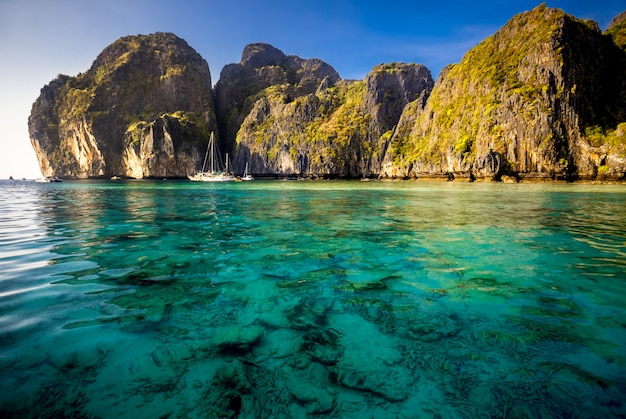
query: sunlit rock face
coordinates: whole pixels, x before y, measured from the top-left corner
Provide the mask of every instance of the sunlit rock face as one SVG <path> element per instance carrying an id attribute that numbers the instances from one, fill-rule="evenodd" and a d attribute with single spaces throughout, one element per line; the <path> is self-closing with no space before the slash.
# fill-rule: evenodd
<path id="1" fill-rule="evenodd" d="M 405 105 L 412 102 L 424 103 L 434 84 L 429 70 L 423 65 L 392 63 L 374 67 L 364 80 L 337 80 L 326 75 L 321 80 L 317 77 L 318 86 L 313 90 L 313 83 L 306 90 L 289 83 L 269 86 L 253 96 L 246 99 L 251 107 L 238 129 L 236 139 L 235 168 L 242 168 L 247 162 L 252 173 L 265 174 L 298 175 L 316 177 L 356 177 L 377 175 L 391 135 Z"/>
<path id="2" fill-rule="evenodd" d="M 601 33 L 595 22 L 579 20 L 559 10 L 540 6 L 532 11 L 515 16 L 503 28 L 468 52 L 459 64 L 450 66 L 442 72 L 425 107 L 409 104 L 405 109 L 392 139 L 390 150 L 385 159 L 383 175 L 400 177 L 443 176 L 450 173 L 471 178 L 499 179 L 503 175 L 521 178 L 544 178 L 587 179 L 602 176 L 623 179 L 625 173 L 626 115 L 626 56 L 612 40 L 618 35 L 608 36 Z"/>
<path id="3" fill-rule="evenodd" d="M 322 86 L 329 87 L 335 85 L 341 79 L 334 68 L 320 59 L 304 59 L 294 55 L 288 55 L 268 44 L 256 43 L 245 46 L 240 62 L 225 66 L 215 87 L 217 115 L 223 147 L 227 152 L 236 149 L 234 165 L 236 171 L 243 171 L 246 162 L 250 162 L 250 170 L 254 173 L 293 173 L 297 166 L 294 158 L 285 155 L 289 147 L 273 151 L 276 141 L 270 132 L 263 132 L 267 127 L 270 131 L 280 130 L 287 136 L 295 136 L 300 134 L 297 125 L 300 117 L 305 124 L 307 116 L 298 112 L 292 116 L 284 114 L 294 123 L 288 126 L 270 126 L 277 115 L 292 111 L 289 105 L 316 92 Z M 263 144 L 259 144 L 246 135 L 254 130 L 257 136 L 263 137 Z M 250 127 L 263 121 L 263 126 Z"/>
<path id="4" fill-rule="evenodd" d="M 206 61 L 183 40 L 172 34 L 158 33 L 152 35 L 123 37 L 104 49 L 87 72 L 71 77 L 61 75 L 44 87 L 33 106 L 29 121 L 29 133 L 43 174 L 71 178 L 109 177 L 113 175 L 135 177 L 185 176 L 196 169 L 206 146 L 211 131 L 217 130 L 210 72 Z"/>

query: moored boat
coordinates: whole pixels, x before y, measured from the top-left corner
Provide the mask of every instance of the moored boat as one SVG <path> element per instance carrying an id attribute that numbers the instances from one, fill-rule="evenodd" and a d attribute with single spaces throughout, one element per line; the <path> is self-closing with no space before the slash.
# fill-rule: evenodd
<path id="1" fill-rule="evenodd" d="M 254 179 L 248 172 L 248 163 L 246 162 L 244 173 L 241 179 L 243 181 L 253 181 Z"/>
<path id="2" fill-rule="evenodd" d="M 60 182 L 63 180 L 55 176 L 46 176 L 46 177 L 35 179 L 36 182 L 41 183 Z"/>
<path id="3" fill-rule="evenodd" d="M 230 173 L 228 154 L 226 154 L 225 165 L 225 169 L 222 170 L 219 154 L 219 150 L 215 142 L 213 132 L 211 134 L 204 160 L 202 170 L 192 175 L 188 175 L 188 179 L 193 181 L 210 182 L 228 182 L 235 180 L 234 174 Z"/>

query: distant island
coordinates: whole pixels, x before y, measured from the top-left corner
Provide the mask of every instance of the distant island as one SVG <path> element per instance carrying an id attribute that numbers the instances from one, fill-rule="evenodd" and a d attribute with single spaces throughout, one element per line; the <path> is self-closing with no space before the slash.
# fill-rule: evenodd
<path id="1" fill-rule="evenodd" d="M 240 62 L 225 66 L 214 88 L 208 64 L 189 44 L 171 32 L 122 37 L 104 49 L 86 72 L 73 77 L 61 75 L 42 88 L 28 119 L 29 134 L 43 175 L 64 178 L 184 178 L 200 169 L 211 133 L 215 134 L 221 149 L 231 155 L 236 173 L 243 173 L 246 163 L 252 175 L 279 176 L 299 175 L 314 178 L 377 178 L 400 179 L 431 178 L 510 181 L 537 179 L 626 181 L 626 13 L 619 14 L 603 33 L 596 22 L 579 19 L 544 4 L 513 17 L 501 29 L 467 52 L 460 63 L 448 65 L 434 82 L 430 70 L 420 64 L 388 63 L 375 66 L 364 80 L 345 80 L 326 62 L 286 54 L 271 45 L 260 43 L 245 46 Z"/>

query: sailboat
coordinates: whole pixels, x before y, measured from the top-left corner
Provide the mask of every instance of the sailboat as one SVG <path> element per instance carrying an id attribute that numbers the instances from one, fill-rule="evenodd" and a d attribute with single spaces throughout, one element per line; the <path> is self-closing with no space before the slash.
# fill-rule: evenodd
<path id="1" fill-rule="evenodd" d="M 39 178 L 35 179 L 36 182 L 41 183 L 60 182 L 63 180 L 55 176 L 45 176 L 47 177 Z"/>
<path id="2" fill-rule="evenodd" d="M 213 131 L 212 131 L 202 167 L 202 171 L 192 175 L 188 175 L 188 178 L 193 181 L 212 182 L 223 182 L 234 181 L 235 179 L 231 172 L 230 174 L 228 154 L 226 154 L 225 165 L 225 170 L 223 170 L 219 159 L 219 151 L 215 143 Z"/>
<path id="3" fill-rule="evenodd" d="M 248 163 L 246 162 L 244 173 L 241 179 L 243 181 L 253 181 L 254 179 L 248 172 Z"/>

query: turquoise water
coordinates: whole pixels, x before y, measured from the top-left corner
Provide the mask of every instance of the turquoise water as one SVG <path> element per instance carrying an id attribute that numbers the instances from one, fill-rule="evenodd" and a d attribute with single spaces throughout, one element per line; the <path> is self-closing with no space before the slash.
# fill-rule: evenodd
<path id="1" fill-rule="evenodd" d="M 297 418 L 536 417 L 551 418 L 626 417 L 626 185 L 460 183 L 456 182 L 297 182 L 263 181 L 229 184 L 159 181 L 34 183 L 0 181 L 0 417 L 162 417 Z"/>

